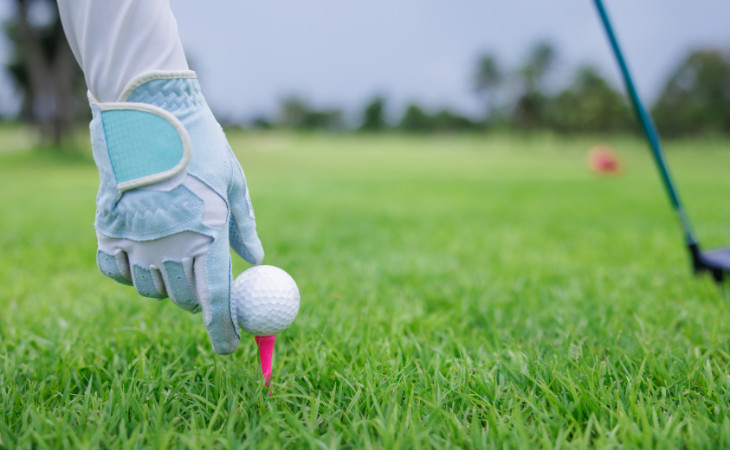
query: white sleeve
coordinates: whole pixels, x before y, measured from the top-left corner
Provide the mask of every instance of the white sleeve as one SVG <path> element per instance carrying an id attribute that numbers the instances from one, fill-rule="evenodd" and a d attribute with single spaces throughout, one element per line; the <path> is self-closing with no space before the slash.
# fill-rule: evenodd
<path id="1" fill-rule="evenodd" d="M 169 0 L 58 0 L 61 21 L 70 46 L 84 73 L 88 88 L 97 99 L 103 102 L 116 101 L 129 81 L 144 72 L 152 70 L 187 70 L 188 66 L 177 30 L 177 24 L 169 5 Z"/>

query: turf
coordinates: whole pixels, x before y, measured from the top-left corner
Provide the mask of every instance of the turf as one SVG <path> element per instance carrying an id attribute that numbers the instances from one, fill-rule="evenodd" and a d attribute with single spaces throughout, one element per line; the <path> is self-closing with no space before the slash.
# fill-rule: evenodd
<path id="1" fill-rule="evenodd" d="M 296 323 L 277 340 L 271 398 L 261 385 L 253 339 L 245 335 L 236 354 L 223 358 L 212 353 L 199 315 L 189 315 L 167 301 L 148 300 L 100 275 L 95 267 L 94 204 L 97 174 L 88 157 L 55 156 L 31 151 L 4 151 L 0 161 L 0 447 L 207 448 L 339 448 L 730 447 L 730 328 L 728 296 L 707 278 L 692 278 L 681 235 L 643 143 L 633 138 L 610 138 L 626 167 L 621 177 L 599 177 L 586 169 L 586 153 L 597 139 L 572 139 L 549 136 L 338 136 L 235 133 L 229 136 L 247 172 L 267 262 L 288 270 L 299 283 L 303 303 Z M 670 159 L 696 228 L 706 246 L 728 244 L 730 144 L 707 139 L 669 144 Z M 234 273 L 245 270 L 245 262 L 235 259 Z"/>

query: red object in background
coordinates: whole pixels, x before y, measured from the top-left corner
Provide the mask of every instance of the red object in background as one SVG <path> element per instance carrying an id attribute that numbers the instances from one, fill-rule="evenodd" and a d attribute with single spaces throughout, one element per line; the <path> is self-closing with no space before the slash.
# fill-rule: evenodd
<path id="1" fill-rule="evenodd" d="M 617 174 L 621 172 L 621 163 L 610 147 L 606 145 L 597 145 L 590 150 L 588 157 L 589 168 L 595 172 L 602 174 Z"/>

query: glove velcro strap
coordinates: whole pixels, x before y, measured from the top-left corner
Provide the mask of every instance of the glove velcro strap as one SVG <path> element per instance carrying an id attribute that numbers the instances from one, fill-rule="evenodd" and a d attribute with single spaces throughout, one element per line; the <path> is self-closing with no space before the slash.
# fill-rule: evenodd
<path id="1" fill-rule="evenodd" d="M 121 103 L 99 103 L 108 153 L 119 192 L 122 192 L 156 183 L 173 177 L 186 169 L 191 157 L 191 140 L 181 122 L 172 114 L 156 106 L 142 103 L 119 102 Z"/>

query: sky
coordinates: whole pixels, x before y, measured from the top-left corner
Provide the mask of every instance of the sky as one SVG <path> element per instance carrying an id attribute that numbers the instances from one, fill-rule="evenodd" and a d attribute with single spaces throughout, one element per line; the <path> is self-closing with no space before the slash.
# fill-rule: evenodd
<path id="1" fill-rule="evenodd" d="M 542 39 L 553 43 L 559 52 L 553 84 L 565 84 L 577 66 L 590 62 L 618 86 L 620 77 L 591 0 L 513 0 L 500 2 L 472 0 L 372 0 L 356 2 L 349 0 L 268 1 L 220 0 L 205 2 L 190 0 L 171 0 L 181 38 L 192 67 L 198 72 L 203 90 L 214 112 L 231 120 L 245 120 L 275 113 L 282 98 L 294 93 L 319 107 L 341 107 L 354 116 L 376 93 L 387 96 L 392 111 L 400 111 L 408 102 L 416 101 L 431 109 L 447 107 L 466 114 L 476 114 L 481 107 L 470 86 L 478 54 L 492 53 L 505 71 L 512 71 L 524 61 L 531 46 Z M 670 71 L 694 48 L 711 46 L 730 50 L 730 2 L 717 0 L 604 0 L 642 97 L 650 102 L 657 97 Z M 12 108 L 13 96 L 6 78 L 0 77 L 0 112 Z M 11 13 L 10 2 L 0 0 L 0 21 Z M 0 40 L 0 61 L 5 59 L 8 47 Z"/>

